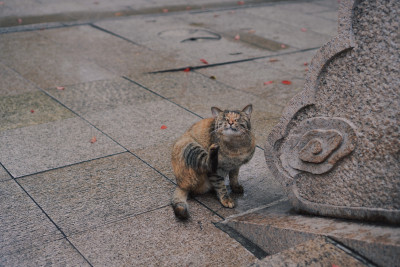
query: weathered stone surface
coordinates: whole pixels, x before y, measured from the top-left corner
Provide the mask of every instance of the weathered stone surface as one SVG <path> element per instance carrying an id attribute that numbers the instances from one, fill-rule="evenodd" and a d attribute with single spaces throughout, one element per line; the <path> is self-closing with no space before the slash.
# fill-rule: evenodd
<path id="1" fill-rule="evenodd" d="M 364 258 L 380 266 L 398 266 L 398 255 L 400 255 L 400 228 L 395 226 L 367 223 L 361 223 L 357 221 L 301 215 L 294 213 L 289 202 L 283 199 L 263 208 L 228 218 L 222 223 L 233 228 L 247 238 L 271 255 L 290 249 L 310 240 L 321 237 L 327 237 L 349 248 Z M 338 266 L 353 266 L 352 264 Z M 312 249 L 308 253 L 313 253 Z"/>
<path id="2" fill-rule="evenodd" d="M 339 35 L 318 50 L 311 63 L 304 90 L 292 99 L 284 112 L 279 124 L 272 131 L 265 146 L 265 155 L 267 163 L 275 175 L 286 188 L 290 199 L 295 209 L 315 214 L 348 218 L 384 221 L 394 223 L 400 223 L 400 93 L 398 39 L 400 1 L 341 1 L 339 16 Z M 330 144 L 316 139 L 327 138 L 332 131 L 337 131 L 343 138 L 342 142 L 335 141 Z M 310 121 L 329 120 L 323 128 L 307 126 Z M 327 131 L 314 140 L 306 135 L 306 131 L 322 131 Z M 318 157 L 312 156 L 313 151 L 318 154 L 319 149 L 322 156 Z M 348 124 L 345 128 L 339 126 L 338 121 Z"/>
<path id="3" fill-rule="evenodd" d="M 280 253 L 267 257 L 264 259 L 257 262 L 254 266 L 261 267 L 265 267 L 269 266 L 273 267 L 286 266 L 324 266 L 328 267 L 337 266 L 351 266 L 355 267 L 368 266 L 352 257 L 342 250 L 329 243 L 322 238 L 318 238 L 303 243 Z"/>

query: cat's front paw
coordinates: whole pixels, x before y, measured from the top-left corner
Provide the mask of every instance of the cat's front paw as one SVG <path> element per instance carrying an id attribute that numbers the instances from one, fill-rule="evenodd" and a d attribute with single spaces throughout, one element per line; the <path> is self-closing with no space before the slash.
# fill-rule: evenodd
<path id="1" fill-rule="evenodd" d="M 224 197 L 220 199 L 221 204 L 225 207 L 228 208 L 234 208 L 235 204 L 233 199 L 231 197 L 227 196 L 228 197 Z"/>
<path id="2" fill-rule="evenodd" d="M 236 185 L 231 185 L 231 188 L 232 192 L 239 194 L 243 194 L 244 193 L 244 189 L 242 185 L 238 184 Z"/>

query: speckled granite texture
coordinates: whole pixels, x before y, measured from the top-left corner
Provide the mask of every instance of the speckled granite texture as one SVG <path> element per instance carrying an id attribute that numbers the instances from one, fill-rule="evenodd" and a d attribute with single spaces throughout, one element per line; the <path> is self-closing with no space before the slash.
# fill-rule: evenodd
<path id="1" fill-rule="evenodd" d="M 296 209 L 320 215 L 400 223 L 400 125 L 399 34 L 399 21 L 400 1 L 343 1 L 339 15 L 339 35 L 321 48 L 315 56 L 310 67 L 310 71 L 304 90 L 293 98 L 284 112 L 280 122 L 270 135 L 266 147 L 266 154 L 267 163 L 288 190 L 292 203 Z M 335 146 L 327 146 L 329 134 L 316 137 L 308 143 L 303 141 L 310 132 L 301 131 L 302 127 L 308 130 L 334 130 L 343 137 L 343 141 Z M 354 150 L 349 154 L 338 155 L 341 149 L 346 145 L 345 138 L 353 129 L 356 133 Z M 307 148 L 311 154 L 303 158 L 300 165 L 295 163 L 299 154 L 291 152 Z M 325 151 L 330 155 L 320 162 L 311 162 L 306 160 Z M 320 129 L 321 123 L 317 124 L 312 118 L 323 118 L 330 127 Z M 333 164 L 332 168 L 318 174 L 315 170 L 325 164 Z M 339 129 L 335 123 L 339 119 L 348 124 L 347 130 Z M 298 149 L 297 144 L 305 146 Z"/>

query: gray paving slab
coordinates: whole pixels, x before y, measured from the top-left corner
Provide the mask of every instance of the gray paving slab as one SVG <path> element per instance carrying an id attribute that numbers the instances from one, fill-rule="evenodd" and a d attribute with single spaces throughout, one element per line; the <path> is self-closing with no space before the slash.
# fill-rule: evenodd
<path id="1" fill-rule="evenodd" d="M 102 80 L 67 86 L 62 90 L 55 88 L 50 88 L 46 91 L 70 109 L 79 114 L 83 115 L 89 112 L 98 112 L 104 110 L 113 109 L 122 106 L 141 104 L 144 104 L 153 101 L 161 100 L 161 97 L 158 96 L 123 78 L 114 78 L 116 79 Z"/>
<path id="2" fill-rule="evenodd" d="M 340 1 L 324 0 L 318 0 L 320 1 L 315 1 L 315 4 L 323 6 L 334 10 L 338 10 L 340 2 Z"/>
<path id="3" fill-rule="evenodd" d="M 0 96 L 2 97 L 12 95 L 16 95 L 27 92 L 38 91 L 39 89 L 33 85 L 33 84 L 26 80 L 22 77 L 16 72 L 0 62 Z"/>
<path id="4" fill-rule="evenodd" d="M 169 205 L 171 195 L 173 191 L 173 185 L 152 169 L 129 153 L 123 153 L 118 155 L 95 160 L 19 179 L 19 181 L 29 193 L 64 232 L 68 236 L 94 228 L 107 223 Z"/>
<path id="5" fill-rule="evenodd" d="M 257 148 L 253 159 L 247 164 L 241 167 L 239 175 L 239 182 L 244 188 L 244 194 L 232 194 L 236 205 L 234 209 L 224 208 L 217 199 L 215 193 L 209 193 L 204 195 L 196 196 L 199 201 L 223 217 L 226 218 L 232 215 L 239 214 L 258 207 L 266 205 L 282 198 L 284 195 L 283 189 L 279 183 L 275 180 L 273 176 L 265 165 L 264 150 Z M 228 180 L 226 180 L 226 184 L 229 185 Z"/>
<path id="6" fill-rule="evenodd" d="M 135 42 L 156 51 L 170 54 L 176 59 L 182 61 L 187 65 L 204 65 L 200 60 L 204 59 L 210 64 L 215 63 L 236 60 L 264 55 L 269 52 L 262 49 L 252 47 L 232 38 L 227 38 L 214 31 L 191 25 L 173 16 L 159 16 L 157 17 L 133 17 L 128 19 L 98 22 L 96 25 L 118 34 Z M 196 41 L 191 41 L 190 38 L 203 38 L 207 39 L 195 39 Z M 132 31 L 132 27 L 135 27 L 135 31 Z"/>
<path id="7" fill-rule="evenodd" d="M 55 42 L 65 49 L 73 50 L 75 55 L 94 62 L 98 65 L 118 75 L 141 75 L 142 73 L 155 71 L 163 69 L 167 69 L 181 67 L 184 63 L 174 60 L 165 50 L 159 53 L 135 44 L 136 40 L 134 39 L 130 42 L 97 28 L 86 26 L 69 27 L 60 29 L 51 29 L 40 31 L 39 34 Z"/>
<path id="8" fill-rule="evenodd" d="M 107 110 L 99 112 L 87 113 L 84 117 L 99 129 L 100 129 L 126 148 L 130 150 L 147 147 L 153 145 L 174 140 L 184 133 L 194 122 L 198 121 L 198 117 L 171 103 L 166 100 L 159 100 L 141 104 L 126 106 L 122 106 L 112 110 Z M 165 129 L 161 128 L 164 124 L 167 128 Z"/>
<path id="9" fill-rule="evenodd" d="M 274 57 L 274 58 L 234 64 L 224 65 L 197 71 L 207 76 L 214 76 L 216 80 L 246 93 L 256 96 L 265 100 L 265 102 L 272 103 L 284 107 L 293 96 L 300 91 L 301 91 L 304 85 L 304 81 L 302 77 L 298 77 L 295 72 L 287 71 L 276 64 L 279 62 L 270 62 L 270 60 L 286 60 L 286 58 Z M 301 69 L 304 74 L 304 63 L 294 63 L 296 64 L 293 68 Z M 281 81 L 290 81 L 291 85 L 283 84 Z M 293 59 L 287 60 L 292 61 Z"/>
<path id="10" fill-rule="evenodd" d="M 290 49 L 284 49 L 280 51 L 291 51 L 290 46 L 292 49 L 302 49 L 321 46 L 331 39 L 331 30 L 322 33 L 310 30 L 303 32 L 301 29 L 310 25 L 316 20 L 313 17 L 306 15 L 302 18 L 305 22 L 301 25 L 297 24 L 293 25 L 269 18 L 280 9 L 280 5 L 275 6 L 265 6 L 238 10 L 234 11 L 224 11 L 211 13 L 187 14 L 182 15 L 181 18 L 191 24 L 201 25 L 202 27 L 209 28 L 222 33 L 226 33 L 234 36 L 243 32 L 251 33 L 259 37 L 264 39 L 286 45 Z M 323 20 L 327 27 L 332 24 L 332 27 L 338 27 L 334 22 L 318 18 L 319 20 Z M 262 47 L 262 42 L 260 46 Z"/>
<path id="11" fill-rule="evenodd" d="M 4 131 L 0 133 L 0 161 L 7 170 L 15 177 L 19 177 L 83 161 L 110 155 L 124 151 L 124 149 L 113 141 L 81 119 L 76 117 L 63 120 Z M 94 143 L 90 142 L 94 136 L 98 140 Z"/>
<path id="12" fill-rule="evenodd" d="M 125 0 L 109 1 L 102 0 L 92 1 L 79 1 L 75 0 L 63 2 L 47 0 L 36 1 L 22 0 L 17 1 L 8 1 L 4 3 L 1 7 L 0 12 L 0 17 L 4 17 L 17 16 L 21 17 L 28 16 L 35 16 L 67 13 L 80 12 L 85 11 L 89 9 L 93 12 L 97 11 L 98 12 L 108 10 L 119 10 L 125 8 L 130 5 L 132 1 Z M 139 4 L 143 4 L 147 1 L 134 1 Z"/>
<path id="13" fill-rule="evenodd" d="M 304 27 L 307 31 L 303 33 L 306 33 L 310 31 L 324 35 L 333 36 L 337 34 L 337 22 L 335 21 L 325 19 L 319 16 L 314 16 L 322 11 L 327 11 L 322 9 L 323 7 L 317 5 L 313 3 L 309 3 L 307 6 L 303 6 L 303 3 L 280 3 L 276 5 L 260 8 L 253 8 L 244 10 L 244 12 L 257 17 L 268 18 L 268 20 L 272 20 L 286 26 L 291 26 L 299 30 Z M 326 42 L 330 40 L 328 39 Z"/>
<path id="14" fill-rule="evenodd" d="M 105 69 L 86 59 L 82 58 L 70 50 L 62 47 L 35 32 L 29 32 L 2 34 L 0 42 L 0 51 L 1 49 L 0 59 L 3 63 L 16 71 L 25 78 L 33 82 L 42 88 L 62 86 L 90 81 L 115 77 L 115 75 Z"/>
<path id="15" fill-rule="evenodd" d="M 324 11 L 313 14 L 317 17 L 319 17 L 324 19 L 333 21 L 337 22 L 338 20 L 338 10 L 335 10 L 331 11 Z"/>
<path id="16" fill-rule="evenodd" d="M 194 202 L 190 202 L 192 219 L 185 223 L 177 221 L 170 206 L 130 218 L 80 234 L 71 236 L 72 242 L 89 260 L 93 265 L 122 266 L 207 266 L 211 265 L 238 266 L 245 266 L 254 262 L 256 258 L 236 241 L 232 239 L 226 234 L 215 227 L 211 221 L 218 220 L 210 211 Z"/>
<path id="17" fill-rule="evenodd" d="M 212 80 L 209 76 L 201 75 L 195 72 L 185 72 L 181 71 L 179 72 L 173 72 L 154 74 L 144 74 L 139 77 L 133 77 L 134 80 L 154 92 L 172 101 L 175 101 L 181 98 L 192 99 L 192 101 L 203 95 L 222 94 L 227 94 L 236 90 L 224 84 Z M 206 117 L 210 116 L 211 113 L 207 110 Z M 201 102 L 198 100 L 194 102 Z"/>
<path id="18" fill-rule="evenodd" d="M 261 267 L 265 267 L 269 266 L 273 267 L 286 266 L 307 266 L 312 264 L 314 266 L 352 266 L 357 267 L 368 266 L 332 244 L 328 242 L 323 238 L 319 238 L 302 243 L 297 246 L 271 256 L 269 256 L 257 262 L 256 265 Z"/>
<path id="19" fill-rule="evenodd" d="M 89 264 L 69 242 L 64 239 L 62 239 L 38 245 L 25 249 L 18 250 L 18 252 L 11 254 L 3 254 L 0 258 L 0 264 L 3 266 L 90 266 Z M 32 242 L 30 239 L 26 240 L 28 244 Z"/>
<path id="20" fill-rule="evenodd" d="M 21 251 L 38 246 L 42 246 L 48 243 L 62 238 L 62 235 L 46 216 L 17 184 L 14 180 L 10 180 L 6 181 L 0 182 L 0 190 L 1 226 L 0 253 L 0 262 L 7 261 L 9 255 L 17 254 Z"/>
<path id="21" fill-rule="evenodd" d="M 2 166 L 0 166 L 0 182 L 12 179 L 12 178 Z"/>
<path id="22" fill-rule="evenodd" d="M 285 55 L 278 56 L 271 58 L 261 59 L 254 61 L 261 64 L 265 67 L 260 67 L 260 69 L 270 69 L 270 68 L 283 71 L 292 75 L 297 78 L 301 78 L 305 79 L 308 71 L 309 65 L 311 62 L 311 60 L 316 53 L 317 50 L 313 50 L 309 51 L 301 52 Z"/>
<path id="23" fill-rule="evenodd" d="M 172 148 L 174 141 L 167 142 L 163 142 L 152 145 L 147 147 L 136 149 L 130 150 L 136 155 L 156 169 L 164 175 L 169 179 L 174 182 L 176 182 L 176 180 L 172 170 L 171 157 Z"/>
<path id="24" fill-rule="evenodd" d="M 40 91 L 33 91 L 31 92 L 17 95 L 5 96 L 0 97 L 0 117 L 2 118 L 0 122 L 0 132 L 7 130 L 55 121 L 70 118 L 75 116 L 73 113 L 55 101 L 51 97 Z"/>

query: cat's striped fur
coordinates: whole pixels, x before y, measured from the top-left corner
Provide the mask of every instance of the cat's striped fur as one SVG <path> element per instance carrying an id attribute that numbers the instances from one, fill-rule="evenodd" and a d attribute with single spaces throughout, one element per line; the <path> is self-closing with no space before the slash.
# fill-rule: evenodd
<path id="1" fill-rule="evenodd" d="M 225 177 L 229 176 L 230 184 L 232 191 L 238 193 L 243 193 L 243 188 L 238 181 L 239 168 L 251 159 L 255 150 L 255 138 L 251 130 L 251 126 L 250 119 L 252 111 L 252 105 L 250 104 L 240 111 L 236 110 L 231 111 L 227 110 L 223 111 L 215 107 L 210 108 L 214 117 L 201 120 L 196 123 L 175 142 L 172 152 L 172 165 L 178 186 L 175 191 L 172 201 L 173 208 L 177 217 L 183 219 L 187 219 L 189 215 L 188 211 L 187 198 L 189 193 L 198 194 L 205 193 L 211 189 L 215 190 L 222 205 L 230 208 L 234 208 L 234 201 L 228 194 L 224 181 Z"/>

